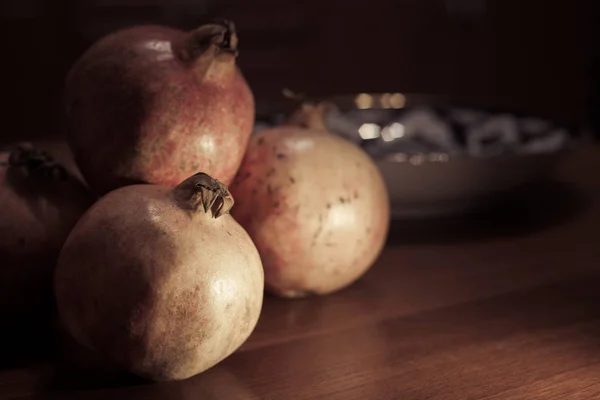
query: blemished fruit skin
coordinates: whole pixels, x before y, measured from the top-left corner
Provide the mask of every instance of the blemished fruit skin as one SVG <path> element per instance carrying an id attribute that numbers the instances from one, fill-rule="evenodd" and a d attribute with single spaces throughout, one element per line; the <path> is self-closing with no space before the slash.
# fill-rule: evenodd
<path id="1" fill-rule="evenodd" d="M 367 154 L 356 146 L 339 137 L 323 131 L 294 126 L 281 126 L 260 131 L 253 136 L 239 172 L 230 189 L 239 202 L 232 212 L 233 217 L 248 231 L 259 250 L 265 271 L 265 285 L 270 292 L 283 297 L 292 298 L 315 294 L 321 295 L 337 291 L 353 283 L 371 267 L 384 245 L 390 220 L 390 206 L 385 185 L 377 168 Z"/>
<path id="2" fill-rule="evenodd" d="M 227 212 L 233 201 L 224 185 L 201 173 L 189 178 L 174 189 L 153 185 L 133 185 L 112 191 L 96 203 L 82 218 L 73 230 L 61 252 L 55 278 L 55 292 L 60 319 L 67 331 L 80 343 L 133 373 L 157 381 L 186 379 L 211 367 L 232 353 L 247 339 L 257 323 L 262 306 L 264 278 L 260 257 L 248 234 Z"/>
<path id="3" fill-rule="evenodd" d="M 127 184 L 148 183 L 172 187 L 198 171 L 203 171 L 226 184 L 230 183 L 240 164 L 254 124 L 254 102 L 253 95 L 236 63 L 238 41 L 234 26 L 230 21 L 217 24 L 208 24 L 190 32 L 154 25 L 133 27 L 115 32 L 97 41 L 76 61 L 67 78 L 65 88 L 65 101 L 69 143 L 83 175 L 92 189 L 100 195 Z"/>

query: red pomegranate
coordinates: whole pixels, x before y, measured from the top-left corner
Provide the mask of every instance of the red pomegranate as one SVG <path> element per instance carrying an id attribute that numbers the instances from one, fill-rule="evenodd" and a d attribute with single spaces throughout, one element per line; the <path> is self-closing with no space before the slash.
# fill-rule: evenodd
<path id="1" fill-rule="evenodd" d="M 201 170 L 228 184 L 238 169 L 250 136 L 254 121 L 254 102 L 252 93 L 236 64 L 238 38 L 233 23 L 226 21 L 221 23 L 209 24 L 187 33 L 179 30 L 160 26 L 140 26 L 118 31 L 99 40 L 76 62 L 69 74 L 66 84 L 67 121 L 69 126 L 69 141 L 80 169 L 92 189 L 100 194 L 128 184 L 144 182 L 174 187 L 187 177 Z"/>
<path id="2" fill-rule="evenodd" d="M 0 315 L 5 322 L 8 318 L 12 321 L 43 323 L 50 316 L 53 302 L 51 288 L 52 276 L 60 250 L 74 225 L 94 200 L 82 183 L 63 167 L 55 162 L 51 156 L 28 143 L 20 143 L 0 150 L 0 241 Z"/>

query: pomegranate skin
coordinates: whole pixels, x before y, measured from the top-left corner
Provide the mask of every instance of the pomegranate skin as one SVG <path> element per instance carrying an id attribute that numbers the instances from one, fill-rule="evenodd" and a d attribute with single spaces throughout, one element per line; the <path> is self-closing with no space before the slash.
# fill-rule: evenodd
<path id="1" fill-rule="evenodd" d="M 52 276 L 60 250 L 71 230 L 79 218 L 92 204 L 94 199 L 82 183 L 68 173 L 63 180 L 52 176 L 35 176 L 24 167 L 8 166 L 9 152 L 0 152 L 0 240 L 0 314 L 4 321 L 9 320 L 27 324 L 34 323 L 43 325 L 52 314 Z"/>
<path id="2" fill-rule="evenodd" d="M 88 210 L 73 229 L 62 249 L 55 275 L 55 292 L 58 311 L 63 326 L 81 344 L 116 364 L 143 377 L 159 381 L 184 379 L 208 369 L 234 352 L 249 336 L 256 325 L 261 311 L 264 287 L 264 277 L 259 254 L 247 233 L 227 212 L 234 202 L 226 188 L 204 174 L 195 174 L 173 189 L 154 185 L 133 185 L 117 189 L 104 196 Z"/>
<path id="3" fill-rule="evenodd" d="M 195 172 L 203 171 L 227 184 L 231 181 L 241 162 L 254 122 L 254 101 L 252 93 L 236 64 L 237 38 L 232 23 L 205 25 L 194 31 L 186 32 L 162 26 L 141 26 L 118 31 L 103 38 L 90 47 L 74 65 L 67 78 L 65 92 L 70 145 L 83 175 L 92 189 L 101 194 L 125 185 L 143 182 L 173 187 Z"/>
<path id="4" fill-rule="evenodd" d="M 273 294 L 289 299 L 313 294 L 322 295 L 337 291 L 353 283 L 371 267 L 383 247 L 389 226 L 390 210 L 386 188 L 377 168 L 367 154 L 357 147 L 341 138 L 323 131 L 293 126 L 282 126 L 260 131 L 253 136 L 237 176 L 230 188 L 232 194 L 238 201 L 232 212 L 233 217 L 247 230 L 259 251 L 265 272 L 265 287 Z"/>

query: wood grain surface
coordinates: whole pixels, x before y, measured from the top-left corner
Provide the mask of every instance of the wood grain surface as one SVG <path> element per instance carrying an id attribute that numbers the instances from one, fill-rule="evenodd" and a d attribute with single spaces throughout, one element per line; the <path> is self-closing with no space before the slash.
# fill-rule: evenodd
<path id="1" fill-rule="evenodd" d="M 239 351 L 207 372 L 186 381 L 154 384 L 111 370 L 57 335 L 38 330 L 17 334 L 2 341 L 0 364 L 0 399 L 237 399 L 419 400 L 423 399 L 464 400 L 468 399 L 507 400 L 558 399 L 579 400 L 600 398 L 600 176 L 600 148 L 590 147 L 575 153 L 562 165 L 555 180 L 537 186 L 495 212 L 472 217 L 425 223 L 394 223 L 387 246 L 371 272 L 350 288 L 331 296 L 289 302 L 268 297 L 256 331 Z M 3 335 L 11 335 L 11 326 L 3 326 Z"/>

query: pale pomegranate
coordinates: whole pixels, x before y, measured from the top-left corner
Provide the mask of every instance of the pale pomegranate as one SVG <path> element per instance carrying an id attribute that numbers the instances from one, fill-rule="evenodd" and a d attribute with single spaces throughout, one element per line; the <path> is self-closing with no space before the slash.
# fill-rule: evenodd
<path id="1" fill-rule="evenodd" d="M 133 185 L 118 189 L 104 196 L 82 218 L 72 231 L 61 253 L 55 277 L 55 290 L 59 315 L 66 329 L 77 341 L 130 371 L 153 380 L 171 380 L 184 379 L 206 370 L 235 351 L 248 337 L 256 325 L 262 306 L 264 283 L 260 257 L 248 234 L 228 213 L 234 202 L 225 185 L 202 173 L 197 173 L 173 189 L 155 185 Z"/>
<path id="2" fill-rule="evenodd" d="M 253 136 L 237 176 L 231 187 L 232 194 L 239 200 L 233 212 L 234 218 L 248 231 L 260 253 L 265 271 L 265 283 L 268 290 L 283 297 L 300 297 L 310 294 L 327 294 L 346 287 L 363 275 L 374 262 L 383 247 L 389 226 L 390 214 L 389 203 L 385 185 L 376 166 L 367 154 L 355 145 L 322 129 L 306 128 L 319 125 L 311 122 L 315 109 L 310 107 L 302 110 L 302 115 L 291 118 L 296 124 L 262 130 Z"/>
<path id="3" fill-rule="evenodd" d="M 134 183 L 151 183 L 173 187 L 196 171 L 203 171 L 228 184 L 234 176 L 242 159 L 254 123 L 254 102 L 252 93 L 236 64 L 238 40 L 233 23 L 225 22 L 205 25 L 189 33 L 162 26 L 139 26 L 115 32 L 101 39 L 89 48 L 74 65 L 67 78 L 65 91 L 69 140 L 79 167 L 90 187 L 98 193 L 104 193 L 121 186 Z"/>

